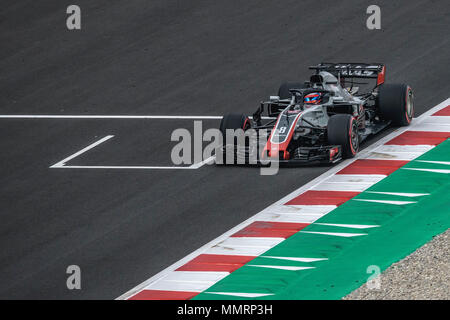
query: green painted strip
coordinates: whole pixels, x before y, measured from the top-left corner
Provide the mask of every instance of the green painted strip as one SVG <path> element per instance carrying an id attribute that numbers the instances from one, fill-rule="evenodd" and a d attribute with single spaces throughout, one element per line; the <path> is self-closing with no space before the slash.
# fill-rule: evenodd
<path id="1" fill-rule="evenodd" d="M 450 227 L 450 174 L 407 170 L 402 168 L 415 168 L 448 169 L 448 165 L 427 163 L 412 161 L 366 191 L 413 193 L 430 193 L 426 196 L 410 197 L 363 192 L 353 199 L 366 199 L 396 201 L 417 201 L 417 203 L 398 205 L 350 200 L 317 221 L 321 223 L 381 225 L 377 228 L 361 229 L 312 224 L 302 231 L 342 233 L 363 233 L 367 235 L 346 238 L 327 235 L 299 232 L 223 279 L 203 293 L 199 294 L 195 299 L 243 299 L 234 296 L 214 295 L 206 292 L 229 292 L 266 293 L 275 294 L 258 299 L 339 299 L 365 283 L 370 275 L 366 271 L 369 266 L 376 265 L 383 270 L 406 256 L 438 234 Z M 415 160 L 450 161 L 450 139 Z M 329 258 L 326 260 L 308 263 L 264 258 L 264 255 L 269 256 L 318 258 Z M 252 265 L 286 266 L 311 266 L 316 268 L 296 271 L 261 268 Z"/>

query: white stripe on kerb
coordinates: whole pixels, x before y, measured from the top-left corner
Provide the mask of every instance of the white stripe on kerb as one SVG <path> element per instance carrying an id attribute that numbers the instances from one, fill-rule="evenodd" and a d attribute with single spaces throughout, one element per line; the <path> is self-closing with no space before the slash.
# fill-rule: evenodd
<path id="1" fill-rule="evenodd" d="M 309 214 L 322 214 L 320 215 L 326 214 L 335 209 L 338 206 L 330 205 L 275 205 L 265 209 L 263 212 L 286 213 Z"/>
<path id="2" fill-rule="evenodd" d="M 144 290 L 154 290 L 177 291 L 201 292 L 207 289 L 217 282 L 225 277 L 230 273 L 226 272 L 212 272 L 190 271 L 176 271 L 169 273 L 164 277 L 157 281 L 145 287 Z"/>
<path id="3" fill-rule="evenodd" d="M 306 223 L 310 224 L 324 216 L 326 214 L 308 214 L 286 213 L 272 213 L 268 212 L 266 213 L 262 213 L 257 215 L 257 220 L 260 221 L 281 222 L 302 223 Z"/>
<path id="4" fill-rule="evenodd" d="M 420 156 L 434 147 L 430 145 L 382 145 L 371 152 L 364 157 L 365 159 L 386 160 L 403 160 L 410 161 Z"/>
<path id="5" fill-rule="evenodd" d="M 312 190 L 329 191 L 350 191 L 361 192 L 367 189 L 381 180 L 387 176 L 383 175 L 352 175 L 345 174 L 341 175 L 334 175 L 327 179 L 321 183 L 313 187 Z"/>
<path id="6" fill-rule="evenodd" d="M 447 125 L 445 124 L 450 124 L 450 116 L 431 116 L 433 117 L 429 117 L 422 123 L 431 124 L 442 124 Z"/>
<path id="7" fill-rule="evenodd" d="M 437 132 L 450 132 L 450 124 L 438 124 L 428 123 L 424 123 L 414 127 L 414 129 L 410 131 L 418 131 Z"/>
<path id="8" fill-rule="evenodd" d="M 208 249 L 203 253 L 208 254 L 235 255 L 258 256 L 275 246 L 284 240 L 284 238 L 270 238 L 248 237 L 229 237 Z"/>
<path id="9" fill-rule="evenodd" d="M 377 183 L 386 177 L 386 175 L 374 174 L 360 174 L 362 175 L 354 174 L 337 174 L 332 176 L 331 176 L 327 179 L 324 180 L 324 182 L 341 183 L 364 183 L 373 184 Z"/>

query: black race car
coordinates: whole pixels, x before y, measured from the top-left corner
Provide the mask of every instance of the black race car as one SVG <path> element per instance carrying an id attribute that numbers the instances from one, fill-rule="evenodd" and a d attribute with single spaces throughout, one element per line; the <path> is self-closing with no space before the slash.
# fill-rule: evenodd
<path id="1" fill-rule="evenodd" d="M 216 155 L 216 164 L 262 164 L 268 160 L 296 164 L 315 162 L 334 163 L 342 159 L 354 157 L 358 152 L 360 143 L 370 135 L 376 134 L 389 125 L 406 126 L 410 124 L 414 115 L 413 94 L 412 90 L 407 84 L 385 84 L 385 65 L 377 63 L 322 63 L 309 68 L 315 71 L 310 80 L 303 83 L 285 83 L 280 86 L 277 96 L 271 96 L 269 101 L 263 101 L 251 118 L 241 114 L 228 114 L 223 117 L 220 127 L 225 142 Z M 363 91 L 359 85 L 368 86 L 371 81 L 375 83 Z M 229 132 L 239 132 L 232 137 Z M 261 116 L 267 110 L 267 116 Z M 224 157 L 217 157 L 222 153 Z"/>

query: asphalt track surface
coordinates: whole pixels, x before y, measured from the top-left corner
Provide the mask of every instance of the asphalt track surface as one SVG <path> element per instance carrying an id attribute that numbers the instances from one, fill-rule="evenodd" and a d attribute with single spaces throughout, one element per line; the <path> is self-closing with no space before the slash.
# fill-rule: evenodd
<path id="1" fill-rule="evenodd" d="M 383 62 L 387 64 L 387 82 L 407 82 L 416 92 L 416 116 L 446 99 L 450 91 L 450 3 L 446 1 L 378 1 L 382 11 L 382 29 L 371 31 L 366 28 L 366 9 L 372 1 L 227 1 L 117 0 L 75 1 L 82 9 L 82 31 L 67 31 L 65 23 L 68 1 L 27 1 L 3 0 L 0 12 L 0 114 L 221 115 L 229 111 L 253 112 L 261 100 L 276 92 L 280 83 L 286 80 L 303 80 L 309 77 L 307 66 L 323 61 Z M 205 166 L 197 170 L 147 170 L 49 169 L 51 165 L 107 135 L 115 137 L 71 161 L 71 165 L 170 165 L 170 133 L 177 128 L 192 128 L 192 120 L 66 119 L 0 119 L 0 299 L 110 299 L 115 298 L 327 170 L 327 166 L 283 169 L 276 176 L 261 176 L 256 168 Z M 79 264 L 82 272 L 82 290 L 67 290 L 66 267 Z M 204 128 L 218 126 L 217 119 L 203 122 Z"/>

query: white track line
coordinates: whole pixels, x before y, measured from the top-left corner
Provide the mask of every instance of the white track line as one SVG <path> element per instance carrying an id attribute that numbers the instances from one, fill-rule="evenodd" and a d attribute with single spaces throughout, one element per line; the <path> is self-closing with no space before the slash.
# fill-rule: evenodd
<path id="1" fill-rule="evenodd" d="M 206 164 L 210 164 L 215 160 L 215 156 L 212 156 L 198 163 L 187 166 L 90 166 L 70 165 L 66 165 L 66 163 L 91 149 L 108 140 L 114 137 L 114 135 L 109 135 L 97 141 L 68 157 L 49 167 L 50 168 L 55 169 L 123 169 L 127 170 L 131 169 L 146 170 L 168 170 L 166 169 L 177 170 L 198 169 Z"/>
<path id="2" fill-rule="evenodd" d="M 205 165 L 206 164 L 211 164 L 214 160 L 215 162 L 215 156 L 210 156 L 210 157 L 198 163 L 194 164 L 189 167 L 191 169 L 197 169 Z"/>
<path id="3" fill-rule="evenodd" d="M 0 119 L 157 119 L 170 119 L 193 120 L 209 120 L 222 119 L 224 116 L 208 116 L 172 115 L 0 115 Z M 262 119 L 275 119 L 277 118 L 271 117 L 262 117 Z"/>
<path id="4" fill-rule="evenodd" d="M 189 170 L 198 169 L 197 167 L 185 166 L 187 167 L 177 166 L 86 166 L 67 165 L 63 166 L 55 167 L 53 166 L 49 168 L 68 169 L 98 169 L 119 170 Z"/>
<path id="5" fill-rule="evenodd" d="M 323 182 L 342 169 L 351 163 L 366 156 L 372 152 L 377 148 L 397 136 L 408 130 L 412 130 L 430 115 L 447 106 L 450 102 L 449 98 L 429 110 L 414 120 L 411 126 L 399 128 L 376 142 L 360 152 L 355 158 L 345 160 L 336 165 L 326 172 L 292 192 L 265 209 L 244 221 L 228 231 L 191 253 L 130 290 L 115 299 L 124 300 L 133 296 L 146 287 L 167 275 L 199 255 L 208 251 L 219 243 L 224 241 L 233 234 L 257 220 L 259 215 L 263 213 L 271 213 L 272 208 L 283 205 L 291 199 L 298 196 L 304 192 L 313 188 Z M 233 293 L 223 292 L 208 292 L 206 293 L 229 295 L 238 295 Z M 261 294 L 249 294 L 245 297 L 257 297 Z"/>
<path id="6" fill-rule="evenodd" d="M 216 119 L 222 119 L 222 116 L 190 116 L 172 115 L 174 116 L 166 115 L 0 115 L 0 119 L 186 119 L 190 120 L 195 119 L 203 120 Z"/>
<path id="7" fill-rule="evenodd" d="M 64 167 L 65 163 L 88 151 L 89 150 L 110 139 L 114 137 L 114 135 L 108 135 L 101 139 L 84 148 L 81 150 L 66 158 L 51 166 L 49 167 L 52 168 L 60 168 Z"/>

